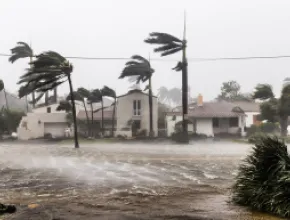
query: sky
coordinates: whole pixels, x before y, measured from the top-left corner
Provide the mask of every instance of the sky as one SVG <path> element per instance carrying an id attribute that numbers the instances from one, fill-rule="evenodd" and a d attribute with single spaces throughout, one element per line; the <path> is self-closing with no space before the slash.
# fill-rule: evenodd
<path id="1" fill-rule="evenodd" d="M 104 1 L 90 0 L 52 0 L 48 1 L 40 0 L 1 0 L 0 15 L 1 38 L 0 45 L 0 53 L 10 54 L 10 50 L 19 41 L 30 43 L 36 54 L 48 50 L 54 50 L 65 56 L 106 57 L 129 57 L 135 54 L 158 59 L 160 55 L 153 52 L 153 46 L 144 43 L 150 32 L 165 32 L 173 35 L 182 38 L 184 10 L 186 10 L 187 20 L 188 59 L 197 58 L 263 56 L 290 55 L 290 0 L 284 0 L 148 0 L 144 1 L 124 0 L 108 0 Z M 241 86 L 243 92 L 251 92 L 257 83 L 268 83 L 272 85 L 276 94 L 280 93 L 283 78 L 290 77 L 290 58 L 277 59 L 254 60 L 195 62 L 190 61 L 188 74 L 192 97 L 203 94 L 205 100 L 213 99 L 219 94 L 222 83 L 229 80 L 236 80 Z M 120 95 L 126 92 L 130 85 L 127 81 L 118 79 L 126 60 L 80 60 L 70 59 L 74 65 L 73 80 L 74 87 L 85 87 L 91 89 L 100 88 L 106 85 L 116 90 Z M 153 78 L 153 86 L 155 94 L 160 86 L 173 87 L 181 87 L 181 73 L 172 71 L 177 61 L 181 59 L 181 53 L 168 57 L 162 58 L 162 61 L 152 61 L 152 66 L 155 70 Z M 7 91 L 16 92 L 19 86 L 17 82 L 20 75 L 24 73 L 29 60 L 22 60 L 12 65 L 8 61 L 8 57 L 0 57 L 1 78 L 5 81 Z M 68 93 L 68 85 L 62 85 L 58 93 Z"/>

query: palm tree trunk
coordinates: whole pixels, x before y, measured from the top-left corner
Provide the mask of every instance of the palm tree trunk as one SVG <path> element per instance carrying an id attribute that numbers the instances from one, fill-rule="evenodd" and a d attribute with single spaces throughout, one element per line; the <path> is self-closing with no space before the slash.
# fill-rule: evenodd
<path id="1" fill-rule="evenodd" d="M 182 72 L 182 105 L 183 113 L 182 117 L 183 121 L 182 120 L 183 134 L 183 140 L 180 140 L 185 143 L 189 143 L 188 132 L 188 120 L 187 122 L 188 116 L 188 67 L 187 67 L 188 65 L 186 57 L 186 48 L 184 48 L 183 51 L 182 61 L 183 65 Z"/>
<path id="2" fill-rule="evenodd" d="M 57 87 L 55 87 L 54 90 L 54 103 L 57 103 Z"/>
<path id="3" fill-rule="evenodd" d="M 288 116 L 281 116 L 280 119 L 281 135 L 282 137 L 286 137 L 288 132 L 287 133 L 288 121 Z"/>
<path id="4" fill-rule="evenodd" d="M 104 115 L 103 102 L 103 96 L 101 99 L 101 106 L 102 110 L 101 108 L 102 116 L 101 115 L 102 119 L 102 123 L 101 121 L 102 125 L 101 124 L 102 131 L 102 135 L 104 138 Z"/>
<path id="5" fill-rule="evenodd" d="M 94 136 L 94 123 L 93 108 L 93 103 L 91 102 L 90 106 L 91 104 L 91 134 L 93 138 Z"/>
<path id="6" fill-rule="evenodd" d="M 89 118 L 87 110 L 85 101 L 83 99 L 83 103 L 85 111 L 87 123 L 88 135 L 89 137 L 90 133 L 90 125 Z"/>
<path id="7" fill-rule="evenodd" d="M 111 136 L 114 137 L 115 122 L 115 118 L 116 104 L 116 97 L 114 100 L 114 104 L 112 118 L 112 127 Z"/>
<path id="8" fill-rule="evenodd" d="M 35 93 L 33 90 L 32 95 L 32 103 L 34 109 L 36 104 L 35 101 Z M 31 55 L 30 60 L 30 68 L 32 64 L 31 64 L 33 60 L 33 58 Z"/>
<path id="9" fill-rule="evenodd" d="M 151 80 L 151 76 L 149 79 L 149 97 L 148 95 L 149 99 L 149 121 L 150 125 L 148 126 L 150 126 L 149 137 L 153 137 L 154 136 L 153 125 L 153 105 L 152 101 L 153 99 L 152 95 Z"/>
<path id="10" fill-rule="evenodd" d="M 79 148 L 78 136 L 77 125 L 76 110 L 74 98 L 73 88 L 71 79 L 71 75 L 69 73 L 68 78 L 70 90 L 70 96 L 72 104 L 72 111 L 74 127 L 74 136 L 75 148 Z"/>
<path id="11" fill-rule="evenodd" d="M 45 94 L 45 106 L 48 106 L 48 91 L 46 91 Z"/>
<path id="12" fill-rule="evenodd" d="M 25 97 L 26 98 L 26 102 L 27 114 L 29 111 L 28 99 L 26 95 Z"/>
<path id="13" fill-rule="evenodd" d="M 3 90 L 4 92 L 6 105 L 6 108 L 9 112 L 9 105 L 7 97 L 7 94 L 5 88 Z"/>

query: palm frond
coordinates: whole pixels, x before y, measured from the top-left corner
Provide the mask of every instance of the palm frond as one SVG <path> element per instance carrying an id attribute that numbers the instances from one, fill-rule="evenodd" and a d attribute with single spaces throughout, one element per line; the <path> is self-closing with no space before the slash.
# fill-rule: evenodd
<path id="1" fill-rule="evenodd" d="M 36 104 L 41 100 L 45 93 L 43 92 L 39 94 L 35 99 L 35 100 L 30 101 L 29 103 L 32 104 Z"/>
<path id="2" fill-rule="evenodd" d="M 173 54 L 178 52 L 182 50 L 184 48 L 181 47 L 179 48 L 177 48 L 163 52 L 162 54 L 161 52 L 161 56 L 165 56 Z"/>
<path id="3" fill-rule="evenodd" d="M 9 57 L 9 61 L 12 63 L 13 63 L 19 59 L 21 58 L 25 58 L 32 57 L 33 55 L 33 51 L 27 43 L 23 42 L 18 42 L 16 46 L 17 47 L 12 48 L 11 51 L 12 55 Z"/>
<path id="4" fill-rule="evenodd" d="M 80 95 L 84 98 L 88 98 L 90 95 L 90 91 L 82 87 L 81 87 L 77 89 L 77 93 Z"/>
<path id="5" fill-rule="evenodd" d="M 115 90 L 112 89 L 107 86 L 104 86 L 101 91 L 103 97 L 104 96 L 111 97 L 112 98 L 116 98 L 116 94 Z"/>
<path id="6" fill-rule="evenodd" d="M 177 48 L 181 48 L 182 50 L 182 45 L 181 45 L 174 43 L 169 43 L 171 44 L 167 44 L 163 46 L 158 47 L 154 49 L 154 52 L 162 52 L 172 50 Z"/>
<path id="7" fill-rule="evenodd" d="M 139 55 L 134 55 L 130 58 L 133 60 L 141 61 L 139 62 L 142 63 L 149 65 L 147 66 L 150 66 L 150 62 L 145 58 Z"/>
<path id="8" fill-rule="evenodd" d="M 178 62 L 177 65 L 172 69 L 176 71 L 177 71 L 177 72 L 182 70 L 184 65 L 183 64 L 182 62 Z"/>
<path id="9" fill-rule="evenodd" d="M 173 42 L 182 43 L 182 40 L 178 39 L 178 38 L 166 33 L 154 32 L 149 34 L 149 38 L 145 39 L 146 44 L 147 43 L 154 44 L 168 44 Z"/>

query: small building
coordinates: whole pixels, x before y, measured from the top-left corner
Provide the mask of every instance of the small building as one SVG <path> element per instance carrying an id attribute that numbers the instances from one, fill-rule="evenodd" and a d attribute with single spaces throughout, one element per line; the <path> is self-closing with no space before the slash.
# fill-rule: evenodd
<path id="1" fill-rule="evenodd" d="M 18 127 L 17 131 L 18 139 L 22 140 L 26 140 L 44 137 L 46 134 L 50 134 L 54 137 L 61 137 L 65 136 L 65 131 L 69 126 L 67 120 L 67 113 L 63 111 L 56 111 L 57 105 L 59 104 L 55 103 L 47 106 L 40 105 L 32 110 L 32 112 L 23 117 L 22 118 Z"/>
<path id="2" fill-rule="evenodd" d="M 258 120 L 258 116 L 260 113 L 260 103 L 254 102 L 240 101 L 236 101 L 238 102 L 232 102 L 232 104 L 239 106 L 245 112 L 246 116 L 246 127 L 250 127 L 253 125 L 258 125 L 262 122 Z"/>
<path id="3" fill-rule="evenodd" d="M 227 134 L 240 135 L 244 136 L 245 134 L 244 127 L 245 129 L 245 120 L 246 116 L 243 110 L 238 106 L 234 104 L 227 102 L 223 101 L 219 102 L 203 102 L 203 96 L 199 95 L 197 103 L 189 104 L 188 115 L 188 131 L 198 134 L 203 134 L 209 137 L 213 137 L 220 134 Z M 182 112 L 167 112 L 166 117 L 167 135 L 171 136 L 174 131 L 177 124 L 182 121 Z"/>

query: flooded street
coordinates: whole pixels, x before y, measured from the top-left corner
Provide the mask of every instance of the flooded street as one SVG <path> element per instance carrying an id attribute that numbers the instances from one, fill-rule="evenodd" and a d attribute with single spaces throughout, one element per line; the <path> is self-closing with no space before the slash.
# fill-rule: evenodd
<path id="1" fill-rule="evenodd" d="M 250 145 L 236 143 L 204 141 L 205 142 L 195 142 L 189 145 L 157 144 L 142 144 L 138 143 L 120 144 L 82 144 L 80 149 L 73 149 L 71 144 L 13 144 L 0 144 L 0 191 L 3 203 L 13 203 L 20 207 L 17 213 L 7 219 L 40 219 L 71 219 L 166 219 L 271 219 L 252 214 L 239 207 L 228 204 L 231 186 L 237 173 L 237 169 L 240 162 L 250 150 Z M 27 204 L 36 203 L 42 205 L 34 210 L 27 209 Z"/>

